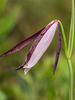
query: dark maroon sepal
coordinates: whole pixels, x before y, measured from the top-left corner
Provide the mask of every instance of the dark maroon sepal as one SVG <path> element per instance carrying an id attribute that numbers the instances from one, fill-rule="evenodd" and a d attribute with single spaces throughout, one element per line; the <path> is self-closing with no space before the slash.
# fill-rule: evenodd
<path id="1" fill-rule="evenodd" d="M 60 52 L 61 46 L 61 35 L 60 30 L 60 26 L 59 21 L 57 26 L 58 36 L 58 44 L 56 54 L 55 62 L 53 72 L 53 76 L 55 73 L 55 72 L 58 62 Z"/>
<path id="2" fill-rule="evenodd" d="M 1 57 L 11 54 L 14 54 L 12 53 L 16 52 L 20 50 L 31 42 L 35 39 L 37 38 L 37 37 L 44 28 L 42 29 L 41 30 L 37 32 L 33 35 L 26 39 L 21 42 L 8 51 L 5 53 L 1 55 L 0 56 Z"/>

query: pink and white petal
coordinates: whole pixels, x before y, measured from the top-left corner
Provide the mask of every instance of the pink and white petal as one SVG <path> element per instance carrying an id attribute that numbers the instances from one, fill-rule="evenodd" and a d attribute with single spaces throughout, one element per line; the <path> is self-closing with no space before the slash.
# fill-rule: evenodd
<path id="1" fill-rule="evenodd" d="M 56 23 L 53 23 L 47 31 L 42 37 L 38 43 L 31 56 L 27 64 L 28 65 L 26 65 L 22 68 L 30 68 L 34 66 L 39 60 L 44 53 L 46 51 L 50 44 L 54 36 L 57 26 L 58 22 L 54 22 Z M 33 45 L 32 48 L 29 50 L 32 51 L 33 49 Z M 39 36 L 38 37 L 39 39 Z M 35 41 L 36 41 L 36 40 L 35 39 Z"/>
<path id="2" fill-rule="evenodd" d="M 25 68 L 24 72 L 25 76 L 27 73 L 31 68 Z"/>
<path id="3" fill-rule="evenodd" d="M 44 35 L 52 25 L 56 22 L 58 21 L 56 20 L 55 20 L 50 23 L 45 27 L 44 27 L 34 42 L 31 48 L 30 49 L 28 54 L 27 57 L 26 61 L 20 66 L 15 70 L 18 70 L 24 67 L 24 65 L 26 69 L 27 65 L 27 64 L 31 58 L 32 55 L 37 46 Z"/>

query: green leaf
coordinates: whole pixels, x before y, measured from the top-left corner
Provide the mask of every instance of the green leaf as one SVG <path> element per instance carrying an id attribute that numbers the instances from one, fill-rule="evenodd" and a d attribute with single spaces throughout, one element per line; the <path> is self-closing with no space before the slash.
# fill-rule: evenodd
<path id="1" fill-rule="evenodd" d="M 7 1 L 9 0 L 0 0 L 0 15 L 3 13 L 6 7 Z"/>
<path id="2" fill-rule="evenodd" d="M 65 35 L 63 26 L 61 22 L 59 20 L 60 26 L 60 30 L 63 43 L 65 55 L 68 60 L 69 56 L 67 48 L 67 44 Z"/>
<path id="3" fill-rule="evenodd" d="M 0 100 L 6 100 L 7 98 L 7 97 L 4 92 L 3 93 L 0 89 Z"/>
<path id="4" fill-rule="evenodd" d="M 0 39 L 1 37 L 2 36 L 8 32 L 12 30 L 16 23 L 16 20 L 19 13 L 19 8 L 17 7 L 15 8 L 14 8 L 12 12 L 11 12 L 5 17 L 1 23 L 0 28 Z"/>
<path id="5" fill-rule="evenodd" d="M 73 46 L 74 34 L 74 0 L 72 0 L 72 10 L 71 21 L 70 28 L 69 41 L 68 48 L 69 56 L 71 57 Z"/>

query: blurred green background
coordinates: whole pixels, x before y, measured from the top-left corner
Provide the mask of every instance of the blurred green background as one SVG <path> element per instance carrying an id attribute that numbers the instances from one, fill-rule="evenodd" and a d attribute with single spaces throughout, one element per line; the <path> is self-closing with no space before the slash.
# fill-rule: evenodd
<path id="1" fill-rule="evenodd" d="M 68 96 L 69 90 L 69 77 L 68 68 L 63 49 L 63 45 L 62 45 L 60 57 L 55 75 L 53 77 L 53 69 L 55 58 L 57 46 L 57 40 L 58 42 L 57 36 L 57 32 L 53 40 L 53 41 L 50 46 L 46 52 L 42 57 L 38 63 L 26 74 L 28 75 L 24 75 L 24 69 L 19 70 L 15 72 L 15 68 L 16 68 L 24 62 L 26 58 L 28 51 L 32 44 L 32 43 L 27 46 L 20 51 L 11 55 L 9 55 L 5 57 L 0 58 L 0 100 L 68 100 L 69 94 Z M 71 12 L 71 0 L 0 0 L 0 54 L 1 54 L 12 48 L 15 45 L 26 38 L 30 36 L 45 26 L 51 21 L 55 19 L 59 19 L 62 23 L 64 27 L 66 35 L 67 41 L 68 41 L 69 31 Z M 75 100 L 75 54 L 75 38 L 74 40 L 74 47 L 72 55 L 72 61 L 74 76 L 74 89 L 73 87 L 74 93 L 74 100 Z"/>

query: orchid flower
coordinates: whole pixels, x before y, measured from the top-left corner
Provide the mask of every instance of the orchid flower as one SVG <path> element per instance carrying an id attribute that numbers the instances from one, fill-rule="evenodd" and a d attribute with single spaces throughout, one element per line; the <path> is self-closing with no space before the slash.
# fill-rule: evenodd
<path id="1" fill-rule="evenodd" d="M 36 64 L 47 49 L 49 46 L 55 34 L 56 30 L 57 27 L 58 35 L 58 43 L 56 55 L 54 67 L 53 72 L 54 75 L 58 61 L 59 56 L 61 47 L 61 39 L 60 28 L 60 24 L 58 20 L 54 20 L 51 22 L 45 27 L 33 35 L 26 39 L 21 42 L 7 52 L 1 55 L 0 56 L 1 57 L 8 55 L 20 50 L 21 49 L 27 45 L 34 40 L 35 40 L 32 46 L 29 51 L 28 56 L 27 54 L 27 58 L 23 64 L 16 69 L 17 70 L 23 68 L 25 68 L 24 72 L 25 74 Z"/>

